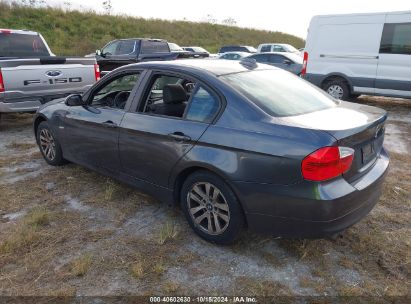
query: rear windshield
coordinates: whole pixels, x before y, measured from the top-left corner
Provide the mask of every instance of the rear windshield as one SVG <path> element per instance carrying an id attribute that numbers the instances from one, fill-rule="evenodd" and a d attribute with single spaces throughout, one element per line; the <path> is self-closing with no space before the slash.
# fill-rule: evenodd
<path id="1" fill-rule="evenodd" d="M 329 95 L 309 83 L 294 75 L 288 72 L 280 70 L 261 70 L 259 71 L 254 71 L 231 74 L 219 76 L 248 98 L 268 114 L 274 116 L 291 116 L 304 114 L 337 106 L 338 102 L 333 100 Z"/>
<path id="2" fill-rule="evenodd" d="M 288 54 L 284 55 L 296 63 L 301 64 L 303 64 L 303 57 L 301 57 L 301 56 L 294 53 L 286 53 Z"/>
<path id="3" fill-rule="evenodd" d="M 141 45 L 141 53 L 146 54 L 162 52 L 170 52 L 169 46 L 167 42 L 163 41 L 156 41 L 146 40 L 142 40 Z"/>
<path id="4" fill-rule="evenodd" d="M 20 34 L 4 33 L 0 33 L 0 57 L 31 57 L 48 56 L 50 55 L 43 41 L 39 36 L 35 35 Z"/>

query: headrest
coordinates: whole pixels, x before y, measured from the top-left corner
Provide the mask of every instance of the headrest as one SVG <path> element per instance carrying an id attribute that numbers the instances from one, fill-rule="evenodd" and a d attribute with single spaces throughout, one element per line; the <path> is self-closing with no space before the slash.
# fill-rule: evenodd
<path id="1" fill-rule="evenodd" d="M 187 96 L 186 92 L 181 84 L 169 84 L 164 86 L 163 91 L 163 100 L 165 104 L 178 104 L 183 102 L 187 100 Z"/>

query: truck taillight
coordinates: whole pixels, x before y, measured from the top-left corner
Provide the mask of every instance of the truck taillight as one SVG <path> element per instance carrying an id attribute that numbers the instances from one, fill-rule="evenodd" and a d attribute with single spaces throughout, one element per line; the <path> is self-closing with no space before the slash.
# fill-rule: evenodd
<path id="1" fill-rule="evenodd" d="M 99 81 L 101 77 L 99 65 L 98 64 L 94 64 L 95 78 L 96 81 Z"/>
<path id="2" fill-rule="evenodd" d="M 324 181 L 341 175 L 349 170 L 352 164 L 353 159 L 354 155 L 354 150 L 350 148 L 346 147 L 341 147 L 334 146 L 330 147 L 324 147 L 317 150 L 305 157 L 302 162 L 301 168 L 304 179 L 314 181 Z"/>
<path id="3" fill-rule="evenodd" d="M 302 69 L 300 73 L 301 76 L 304 76 L 306 74 L 307 70 L 308 56 L 308 52 L 305 51 L 303 55 L 303 64 Z"/>
<path id="4" fill-rule="evenodd" d="M 5 90 L 5 88 L 3 78 L 1 71 L 0 69 L 0 92 L 4 92 Z"/>

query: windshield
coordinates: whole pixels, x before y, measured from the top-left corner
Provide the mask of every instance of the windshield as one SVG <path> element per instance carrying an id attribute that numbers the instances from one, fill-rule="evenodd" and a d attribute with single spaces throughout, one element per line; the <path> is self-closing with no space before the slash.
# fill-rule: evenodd
<path id="1" fill-rule="evenodd" d="M 29 57 L 50 56 L 50 55 L 42 39 L 37 35 L 20 34 L 4 33 L 0 33 L 0 57 Z"/>
<path id="2" fill-rule="evenodd" d="M 304 114 L 337 106 L 337 102 L 332 99 L 324 92 L 314 86 L 294 75 L 288 72 L 280 70 L 261 70 L 256 71 L 237 73 L 220 76 L 223 80 L 227 81 L 230 85 L 239 91 L 263 110 L 270 115 L 275 116 L 291 116 Z"/>
<path id="3" fill-rule="evenodd" d="M 180 46 L 174 43 L 169 43 L 170 50 L 173 51 L 184 51 Z"/>
<path id="4" fill-rule="evenodd" d="M 258 52 L 256 51 L 258 50 L 251 46 L 246 46 L 246 48 L 247 48 L 249 52 L 254 53 Z"/>
<path id="5" fill-rule="evenodd" d="M 201 47 L 193 47 L 192 49 L 196 52 L 208 52 L 208 51 Z"/>
<path id="6" fill-rule="evenodd" d="M 287 44 L 283 46 L 285 46 L 285 47 L 288 51 L 289 52 L 299 52 L 296 48 L 291 45 Z"/>

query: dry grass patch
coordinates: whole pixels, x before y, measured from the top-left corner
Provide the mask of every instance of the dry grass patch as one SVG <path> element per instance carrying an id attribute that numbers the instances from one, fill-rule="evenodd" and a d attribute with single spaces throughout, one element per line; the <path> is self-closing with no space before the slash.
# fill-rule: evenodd
<path id="1" fill-rule="evenodd" d="M 288 287 L 280 282 L 267 280 L 256 279 L 243 276 L 235 278 L 235 287 L 234 294 L 239 294 L 255 296 L 292 296 L 293 294 L 292 290 Z M 292 299 L 288 299 L 291 301 L 292 302 Z"/>
<path id="2" fill-rule="evenodd" d="M 180 287 L 178 283 L 174 282 L 167 281 L 164 285 L 163 290 L 167 293 L 175 294 L 178 291 Z"/>
<path id="3" fill-rule="evenodd" d="M 135 278 L 140 279 L 144 277 L 145 273 L 143 265 L 143 263 L 139 261 L 132 263 L 131 267 L 130 272 L 131 270 L 131 275 Z"/>
<path id="4" fill-rule="evenodd" d="M 36 147 L 38 146 L 34 143 L 17 142 L 13 141 L 13 142 L 7 145 L 6 144 L 6 148 L 10 149 L 23 150 L 28 150 Z"/>
<path id="5" fill-rule="evenodd" d="M 48 225 L 49 223 L 50 213 L 46 208 L 42 207 L 36 207 L 36 208 L 32 210 L 24 217 L 24 221 L 26 225 L 31 226 L 35 228 Z"/>
<path id="6" fill-rule="evenodd" d="M 178 230 L 176 225 L 175 222 L 171 221 L 169 221 L 161 227 L 160 232 L 159 230 L 158 240 L 157 240 L 160 245 L 162 245 L 168 241 L 168 240 L 172 240 L 176 238 L 178 235 Z"/>
<path id="7" fill-rule="evenodd" d="M 91 266 L 92 262 L 92 256 L 90 253 L 86 253 L 74 260 L 71 264 L 71 269 L 70 271 L 72 275 L 77 276 L 83 276 L 87 273 Z"/>

